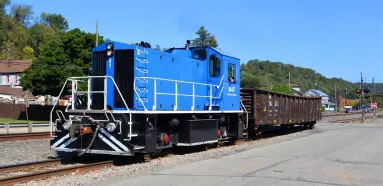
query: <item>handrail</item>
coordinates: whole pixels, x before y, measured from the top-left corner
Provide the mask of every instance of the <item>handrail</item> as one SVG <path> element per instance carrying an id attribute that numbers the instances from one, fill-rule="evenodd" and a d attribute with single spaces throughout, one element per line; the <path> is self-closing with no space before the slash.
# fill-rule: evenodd
<path id="1" fill-rule="evenodd" d="M 53 137 L 52 132 L 53 123 L 52 122 L 52 117 L 53 111 L 59 101 L 59 99 L 56 100 L 58 101 L 55 101 L 55 102 L 50 113 L 50 136 Z M 58 97 L 59 98 L 60 98 L 63 91 L 69 79 L 69 78 L 65 81 L 64 85 L 61 90 Z"/>
<path id="2" fill-rule="evenodd" d="M 246 106 L 244 106 L 242 101 L 240 101 L 241 105 L 246 113 L 246 128 L 243 129 L 248 129 L 248 122 L 249 118 L 247 109 L 244 107 Z"/>
<path id="3" fill-rule="evenodd" d="M 201 83 L 187 81 L 168 79 L 164 78 L 148 77 L 137 77 L 135 78 L 133 87 L 138 100 L 144 108 L 145 112 L 147 109 L 138 92 L 137 91 L 136 85 L 136 81 L 142 79 L 150 79 L 154 81 L 154 103 L 152 109 L 155 110 L 156 108 L 157 99 L 157 95 L 166 95 L 175 96 L 175 105 L 174 110 L 177 110 L 178 102 L 178 96 L 189 96 L 193 97 L 193 104 L 191 110 L 194 110 L 195 97 L 203 97 L 210 98 L 210 103 L 209 110 L 213 109 L 212 108 L 212 99 L 216 99 L 221 97 L 223 90 L 223 88 L 222 88 L 218 97 L 213 97 L 212 92 L 212 88 L 213 86 L 218 88 L 218 90 L 221 86 L 223 81 L 224 76 L 222 76 L 221 80 L 219 85 L 217 85 Z M 157 80 L 162 81 L 174 82 L 175 84 L 175 93 L 165 93 L 157 92 Z M 192 88 L 193 92 L 191 95 L 187 94 L 179 94 L 178 91 L 178 83 L 192 84 Z M 199 85 L 206 86 L 210 87 L 210 95 L 207 96 L 195 95 L 195 85 Z"/>
<path id="4" fill-rule="evenodd" d="M 104 108 L 106 111 L 106 106 L 107 84 L 107 79 L 109 78 L 111 79 L 123 102 L 125 106 L 129 113 L 129 121 L 128 123 L 130 127 L 130 131 L 129 140 L 131 140 L 132 128 L 132 114 L 129 108 L 126 103 L 126 102 L 119 89 L 113 77 L 109 76 L 82 76 L 78 77 L 69 77 L 65 82 L 63 87 L 60 92 L 58 96 L 60 98 L 63 91 L 66 85 L 69 80 L 74 81 L 76 81 L 76 79 L 88 79 L 88 94 L 89 92 L 88 99 L 87 107 L 89 110 L 90 106 L 90 101 L 89 103 L 90 98 L 90 94 L 95 92 L 100 93 L 97 91 L 90 91 L 90 79 L 103 78 L 104 78 L 104 84 L 105 82 L 104 89 Z M 59 99 L 58 99 L 53 106 L 50 115 L 50 133 L 51 137 L 53 137 L 52 132 L 52 124 L 53 126 L 52 118 L 52 114 L 55 107 L 59 101 Z M 75 102 L 74 104 L 75 101 L 73 97 L 72 98 L 72 103 L 74 106 Z"/>

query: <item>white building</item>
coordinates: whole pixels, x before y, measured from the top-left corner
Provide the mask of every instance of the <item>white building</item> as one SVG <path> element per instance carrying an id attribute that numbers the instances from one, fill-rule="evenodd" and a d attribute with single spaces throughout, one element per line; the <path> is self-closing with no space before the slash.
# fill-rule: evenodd
<path id="1" fill-rule="evenodd" d="M 4 103 L 5 102 L 15 97 L 22 97 L 23 93 L 22 88 L 20 85 L 20 77 L 21 73 L 31 66 L 33 61 L 29 60 L 15 60 L 11 62 L 7 60 L 0 60 L 0 99 L 2 99 Z M 32 96 L 32 94 L 28 92 L 26 92 L 26 93 L 28 97 Z"/>
<path id="2" fill-rule="evenodd" d="M 319 90 L 315 89 L 311 89 L 304 93 L 304 96 L 317 96 L 322 97 L 322 106 L 324 106 L 326 111 L 336 112 L 335 111 L 335 104 L 330 102 L 329 103 L 329 98 L 328 94 L 325 93 Z"/>

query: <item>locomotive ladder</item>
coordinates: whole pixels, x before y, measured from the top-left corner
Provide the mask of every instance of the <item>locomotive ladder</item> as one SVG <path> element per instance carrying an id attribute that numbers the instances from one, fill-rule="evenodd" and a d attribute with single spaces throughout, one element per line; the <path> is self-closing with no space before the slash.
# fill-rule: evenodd
<path id="1" fill-rule="evenodd" d="M 150 72 L 147 70 L 147 66 L 146 66 L 149 62 L 146 58 L 147 53 L 148 55 L 148 50 L 137 47 L 136 50 L 137 51 L 136 60 L 138 61 L 137 66 L 135 69 L 138 73 L 137 75 L 140 77 L 144 77 Z M 144 102 L 148 102 L 147 96 L 148 90 L 147 83 L 148 85 L 148 80 L 144 79 L 139 79 L 141 80 L 137 83 L 137 87 L 134 88 L 137 89 L 138 89 L 138 94 L 136 99 L 139 100 L 141 99 L 143 103 Z"/>
<path id="2" fill-rule="evenodd" d="M 115 81 L 111 76 L 83 76 L 81 77 L 69 77 L 65 82 L 58 96 L 60 98 L 62 94 L 64 89 L 69 81 L 73 82 L 72 83 L 72 101 L 67 107 L 65 110 L 67 111 L 68 107 L 71 106 L 71 110 L 76 110 L 75 105 L 76 105 L 77 95 L 87 95 L 87 109 L 83 112 L 90 111 L 91 109 L 91 94 L 98 93 L 102 93 L 104 96 L 104 108 L 103 110 L 105 113 L 110 112 L 107 108 L 107 86 L 108 80 L 112 81 L 122 100 L 128 112 L 129 116 L 129 123 L 128 121 L 129 129 L 128 140 L 129 141 L 131 140 L 132 136 L 137 136 L 137 134 L 132 134 L 132 114 L 130 110 L 127 105 L 127 104 L 120 91 L 120 90 Z M 104 79 L 104 90 L 102 91 L 91 91 L 91 80 L 94 79 L 98 79 L 96 78 L 103 79 Z M 54 109 L 59 101 L 60 100 L 58 99 L 54 104 L 50 113 L 50 133 L 51 137 L 53 137 L 52 130 L 53 125 L 52 116 Z M 78 86 L 78 82 L 87 82 L 88 87 L 87 91 L 77 91 Z M 120 130 L 119 135 L 120 133 L 121 135 L 122 131 L 121 121 L 119 127 Z M 57 113 L 59 117 L 60 119 L 60 115 Z"/>

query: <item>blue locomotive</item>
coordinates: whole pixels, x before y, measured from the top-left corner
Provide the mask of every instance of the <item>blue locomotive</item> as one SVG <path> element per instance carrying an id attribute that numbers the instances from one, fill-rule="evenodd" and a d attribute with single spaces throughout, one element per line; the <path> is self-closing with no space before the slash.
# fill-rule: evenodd
<path id="1" fill-rule="evenodd" d="M 103 43 L 92 50 L 92 75 L 84 77 L 69 77 L 66 83 L 72 83 L 72 102 L 64 112 L 57 110 L 51 113 L 51 119 L 56 118 L 56 128 L 51 144 L 51 149 L 57 152 L 68 152 L 76 154 L 102 154 L 130 156 L 155 153 L 164 149 L 179 146 L 192 146 L 213 144 L 223 141 L 247 138 L 247 113 L 240 101 L 240 59 L 225 54 L 215 48 L 203 46 L 190 47 L 188 40 L 184 47 L 178 48 L 171 48 L 163 52 L 152 49 L 147 43 L 128 44 L 117 42 Z M 65 85 L 59 95 L 63 93 Z"/>

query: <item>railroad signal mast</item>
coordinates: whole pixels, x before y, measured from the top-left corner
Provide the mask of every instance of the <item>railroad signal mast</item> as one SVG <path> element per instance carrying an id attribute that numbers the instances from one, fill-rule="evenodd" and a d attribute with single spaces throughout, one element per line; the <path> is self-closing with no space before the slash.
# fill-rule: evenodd
<path id="1" fill-rule="evenodd" d="M 361 72 L 361 84 L 359 89 L 356 89 L 356 93 L 359 95 L 360 99 L 360 109 L 362 109 L 362 122 L 364 121 L 364 117 L 365 113 L 363 109 L 362 108 L 363 99 L 367 99 L 371 96 L 369 95 L 370 91 L 368 87 L 364 88 L 363 83 L 363 77 Z"/>

